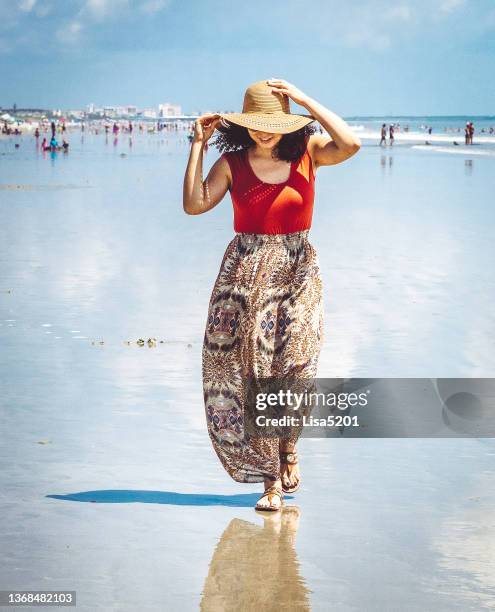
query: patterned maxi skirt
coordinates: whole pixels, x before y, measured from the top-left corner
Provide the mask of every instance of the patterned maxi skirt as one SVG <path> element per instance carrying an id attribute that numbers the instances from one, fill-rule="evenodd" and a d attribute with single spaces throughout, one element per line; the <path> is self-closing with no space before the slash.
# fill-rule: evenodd
<path id="1" fill-rule="evenodd" d="M 262 482 L 265 478 L 278 479 L 280 470 L 279 453 L 279 439 L 275 437 L 258 437 L 245 440 L 244 432 L 245 388 L 248 377 L 285 377 L 293 375 L 302 378 L 315 378 L 323 335 L 323 314 L 322 285 L 317 254 L 308 240 L 308 230 L 289 234 L 251 234 L 237 233 L 228 245 L 211 295 L 202 352 L 203 388 L 208 432 L 214 448 L 223 466 L 233 479 L 240 482 Z"/>

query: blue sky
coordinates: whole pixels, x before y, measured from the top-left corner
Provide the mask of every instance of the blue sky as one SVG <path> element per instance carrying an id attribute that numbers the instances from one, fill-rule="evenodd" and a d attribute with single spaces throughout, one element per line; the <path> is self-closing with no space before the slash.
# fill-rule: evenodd
<path id="1" fill-rule="evenodd" d="M 2 79 L 0 105 L 7 108 L 15 102 L 18 107 L 83 108 L 87 103 L 153 106 L 165 101 L 181 104 L 185 112 L 212 110 L 240 110 L 245 87 L 253 81 L 273 77 L 286 79 L 343 116 L 368 114 L 495 114 L 495 0 L 353 0 L 347 4 L 341 0 L 252 0 L 243 2 L 230 0 L 0 0 L 0 56 Z"/>

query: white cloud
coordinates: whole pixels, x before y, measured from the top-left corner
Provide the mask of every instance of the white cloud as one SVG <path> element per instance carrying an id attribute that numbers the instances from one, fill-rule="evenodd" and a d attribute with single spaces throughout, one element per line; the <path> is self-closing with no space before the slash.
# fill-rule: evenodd
<path id="1" fill-rule="evenodd" d="M 409 21 L 412 16 L 412 11 L 408 5 L 399 5 L 392 8 L 387 11 L 386 15 L 389 19 L 403 21 Z"/>
<path id="2" fill-rule="evenodd" d="M 442 0 L 441 4 L 440 5 L 440 11 L 443 13 L 451 13 L 458 9 L 459 8 L 464 5 L 465 1 L 466 0 Z"/>
<path id="3" fill-rule="evenodd" d="M 37 0 L 20 0 L 18 5 L 20 10 L 27 13 L 31 11 L 35 5 Z"/>
<path id="4" fill-rule="evenodd" d="M 65 44 L 75 44 L 79 42 L 81 37 L 82 31 L 82 25 L 79 21 L 74 21 L 61 28 L 57 31 L 56 35 L 59 41 Z"/>
<path id="5" fill-rule="evenodd" d="M 144 13 L 151 14 L 157 13 L 165 8 L 168 4 L 168 0 L 147 0 L 142 4 L 141 9 Z"/>
<path id="6" fill-rule="evenodd" d="M 169 4 L 169 0 L 86 0 L 79 14 L 80 18 L 87 14 L 97 21 L 101 21 L 111 18 L 117 18 L 122 14 L 131 12 L 134 10 L 139 10 L 145 14 L 152 15 L 162 10 Z"/>
<path id="7" fill-rule="evenodd" d="M 123 15 L 127 15 L 132 14 L 132 9 L 137 10 L 141 10 L 143 13 L 151 15 L 160 11 L 169 5 L 169 0 L 84 0 L 79 10 L 73 15 L 72 19 L 59 27 L 56 31 L 56 37 L 59 42 L 65 45 L 74 46 L 81 42 L 84 33 L 91 34 L 91 22 L 102 22 L 113 19 L 117 19 Z M 34 7 L 37 0 L 22 0 L 26 7 Z M 48 9 L 48 14 L 51 7 L 47 3 Z M 38 15 L 38 9 L 34 10 Z M 42 12 L 39 16 L 45 16 Z"/>
<path id="8" fill-rule="evenodd" d="M 35 12 L 38 17 L 45 17 L 52 12 L 52 6 L 45 1 L 46 2 L 42 5 L 37 4 Z"/>
<path id="9" fill-rule="evenodd" d="M 88 13 L 96 19 L 101 20 L 118 13 L 128 7 L 128 0 L 86 0 L 85 9 Z"/>
<path id="10" fill-rule="evenodd" d="M 341 45 L 346 47 L 367 49 L 376 52 L 381 52 L 391 47 L 402 34 L 401 29 L 402 24 L 412 24 L 418 20 L 416 5 L 411 6 L 406 0 L 393 4 L 386 0 L 361 0 L 341 6 L 327 0 L 318 2 L 321 18 L 311 24 L 316 38 L 323 44 Z M 329 23 L 333 25 L 329 36 Z"/>

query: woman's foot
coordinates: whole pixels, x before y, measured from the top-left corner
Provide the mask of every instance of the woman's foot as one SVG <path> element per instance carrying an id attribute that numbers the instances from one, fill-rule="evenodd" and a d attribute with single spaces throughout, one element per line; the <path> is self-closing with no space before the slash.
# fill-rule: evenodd
<path id="1" fill-rule="evenodd" d="M 293 493 L 299 489 L 301 480 L 299 468 L 297 452 L 294 445 L 281 445 L 280 452 L 280 475 L 283 493 Z"/>
<path id="2" fill-rule="evenodd" d="M 280 479 L 276 481 L 269 480 L 265 480 L 265 491 L 258 501 L 255 507 L 256 510 L 269 511 L 279 511 L 283 504 L 283 493 Z"/>

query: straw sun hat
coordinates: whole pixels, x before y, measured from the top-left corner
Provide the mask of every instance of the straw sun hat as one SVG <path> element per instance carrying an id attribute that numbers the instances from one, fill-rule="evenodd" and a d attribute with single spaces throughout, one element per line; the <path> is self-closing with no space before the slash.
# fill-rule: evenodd
<path id="1" fill-rule="evenodd" d="M 289 133 L 299 130 L 316 119 L 311 115 L 291 114 L 288 96 L 274 93 L 266 80 L 260 80 L 249 85 L 245 92 L 242 113 L 219 113 L 220 117 L 238 125 L 254 130 L 283 134 Z"/>

